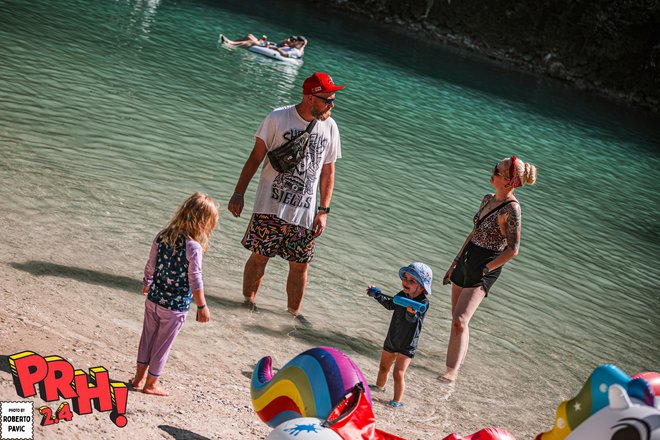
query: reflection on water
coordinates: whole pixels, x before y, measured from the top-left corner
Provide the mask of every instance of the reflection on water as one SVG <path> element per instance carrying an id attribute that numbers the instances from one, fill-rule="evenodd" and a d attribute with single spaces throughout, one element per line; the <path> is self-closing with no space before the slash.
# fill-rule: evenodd
<path id="1" fill-rule="evenodd" d="M 294 89 L 302 86 L 297 81 L 298 74 L 303 64 L 290 63 L 278 61 L 246 50 L 242 48 L 237 48 L 229 47 L 218 42 L 218 49 L 228 51 L 231 56 L 237 58 L 234 62 L 238 63 L 241 69 L 241 73 L 250 78 L 250 81 L 261 84 L 263 88 L 267 89 L 274 98 L 283 105 L 287 103 Z"/>
<path id="2" fill-rule="evenodd" d="M 151 27 L 155 21 L 155 15 L 161 0 L 134 0 L 133 12 L 131 15 L 131 25 L 139 29 L 147 39 Z M 126 3 L 130 5 L 130 2 Z"/>

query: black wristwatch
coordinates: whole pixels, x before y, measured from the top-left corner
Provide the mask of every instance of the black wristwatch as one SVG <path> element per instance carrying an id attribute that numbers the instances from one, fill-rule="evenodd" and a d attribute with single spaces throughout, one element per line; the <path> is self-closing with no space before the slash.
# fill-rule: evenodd
<path id="1" fill-rule="evenodd" d="M 330 207 L 323 207 L 319 206 L 318 209 L 319 212 L 325 212 L 327 215 L 330 211 Z"/>

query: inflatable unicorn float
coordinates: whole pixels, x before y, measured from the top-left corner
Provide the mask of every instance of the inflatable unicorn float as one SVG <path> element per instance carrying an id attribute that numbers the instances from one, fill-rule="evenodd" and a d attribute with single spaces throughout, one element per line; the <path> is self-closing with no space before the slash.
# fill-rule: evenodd
<path id="1" fill-rule="evenodd" d="M 315 347 L 296 356 L 274 375 L 272 368 L 272 359 L 268 356 L 261 359 L 255 367 L 251 381 L 251 397 L 253 406 L 260 419 L 273 429 L 266 440 L 404 440 L 404 438 L 377 429 L 368 385 L 361 371 L 353 361 L 339 350 L 329 347 Z M 613 365 L 602 365 L 594 371 L 576 397 L 560 404 L 553 429 L 537 436 L 535 440 L 660 440 L 660 373 L 643 373 L 631 378 Z M 441 440 L 515 440 L 514 436 L 502 429 L 490 427 L 464 437 L 454 433 Z"/>
<path id="2" fill-rule="evenodd" d="M 660 440 L 660 373 L 652 372 L 643 373 L 630 377 L 614 365 L 601 365 L 594 370 L 576 397 L 570 400 L 562 402 L 557 409 L 555 423 L 552 429 L 537 436 L 535 440 Z"/>

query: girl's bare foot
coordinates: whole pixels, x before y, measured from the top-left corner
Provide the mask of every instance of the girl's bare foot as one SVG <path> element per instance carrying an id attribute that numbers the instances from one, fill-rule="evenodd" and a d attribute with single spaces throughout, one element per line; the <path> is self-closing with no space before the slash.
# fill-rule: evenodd
<path id="1" fill-rule="evenodd" d="M 136 372 L 133 379 L 129 382 L 131 386 L 136 389 L 141 389 L 145 386 L 147 378 L 147 374 L 148 364 L 142 364 L 138 363 L 136 367 Z"/>
<path id="2" fill-rule="evenodd" d="M 163 388 L 158 385 L 154 385 L 150 387 L 145 386 L 142 390 L 143 393 L 148 394 L 160 396 L 169 396 L 170 394 L 167 390 Z"/>
<path id="3" fill-rule="evenodd" d="M 138 389 L 143 389 L 143 386 L 144 388 L 146 382 L 146 378 L 138 379 L 139 378 L 135 378 L 130 381 L 130 384 L 133 388 Z"/>
<path id="4" fill-rule="evenodd" d="M 146 384 L 142 390 L 143 393 L 148 394 L 160 396 L 169 396 L 169 392 L 165 389 L 160 386 L 158 381 L 158 377 L 151 376 L 147 376 L 146 380 Z"/>

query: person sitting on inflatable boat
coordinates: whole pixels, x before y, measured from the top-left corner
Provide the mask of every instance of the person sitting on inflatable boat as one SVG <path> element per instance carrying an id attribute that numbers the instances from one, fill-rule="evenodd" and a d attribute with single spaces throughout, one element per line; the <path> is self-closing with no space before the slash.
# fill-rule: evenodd
<path id="1" fill-rule="evenodd" d="M 289 58 L 302 58 L 304 54 L 304 49 L 308 42 L 306 38 L 302 36 L 292 36 L 286 40 L 282 46 L 275 47 L 274 49 L 278 51 L 282 56 Z"/>
<path id="2" fill-rule="evenodd" d="M 271 43 L 271 48 L 272 46 L 281 47 L 287 47 L 293 44 L 293 42 L 297 40 L 299 38 L 297 37 L 298 36 L 292 35 L 287 38 L 277 43 Z"/>

